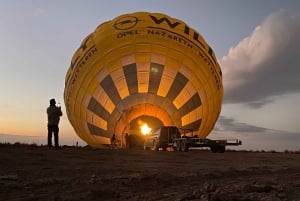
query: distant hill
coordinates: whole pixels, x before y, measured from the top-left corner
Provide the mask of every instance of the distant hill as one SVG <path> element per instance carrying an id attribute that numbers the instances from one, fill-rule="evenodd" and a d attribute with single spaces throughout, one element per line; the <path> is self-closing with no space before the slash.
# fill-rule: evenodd
<path id="1" fill-rule="evenodd" d="M 30 144 L 45 145 L 47 144 L 47 136 L 28 136 L 20 135 L 6 134 L 0 133 L 0 143 L 8 143 L 13 144 L 17 142 L 26 144 Z M 60 138 L 60 145 L 75 145 L 76 143 L 76 139 L 64 138 Z M 79 145 L 81 146 L 85 146 L 86 144 L 84 141 L 80 140 L 78 140 Z"/>

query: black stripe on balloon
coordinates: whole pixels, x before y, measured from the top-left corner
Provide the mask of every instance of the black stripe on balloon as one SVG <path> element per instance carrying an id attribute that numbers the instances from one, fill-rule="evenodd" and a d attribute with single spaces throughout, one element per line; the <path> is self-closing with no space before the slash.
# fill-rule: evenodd
<path id="1" fill-rule="evenodd" d="M 110 117 L 110 113 L 93 97 L 92 97 L 88 105 L 88 109 L 95 114 L 101 118 L 107 121 L 108 121 L 109 117 Z"/>
<path id="2" fill-rule="evenodd" d="M 149 81 L 148 92 L 150 93 L 157 94 L 157 93 L 161 80 L 164 67 L 163 65 L 155 63 L 150 63 L 150 74 Z"/>
<path id="3" fill-rule="evenodd" d="M 183 116 L 187 114 L 197 108 L 202 105 L 200 97 L 198 93 L 194 94 L 179 110 L 180 117 L 181 116 Z"/>
<path id="4" fill-rule="evenodd" d="M 198 120 L 197 120 L 188 124 L 183 126 L 182 128 L 185 129 L 192 129 L 194 131 L 198 131 L 201 125 L 201 119 L 200 119 Z"/>
<path id="5" fill-rule="evenodd" d="M 132 63 L 134 64 L 128 64 L 130 65 L 123 66 L 123 70 L 125 75 L 125 77 L 129 92 L 130 95 L 136 93 L 138 93 L 138 85 L 137 70 L 136 63 Z"/>
<path id="6" fill-rule="evenodd" d="M 121 98 L 115 85 L 111 77 L 111 75 L 107 75 L 100 83 L 100 84 L 106 93 L 115 105 L 117 105 L 121 100 Z"/>
<path id="7" fill-rule="evenodd" d="M 178 72 L 176 75 L 176 76 L 168 92 L 167 97 L 169 99 L 172 101 L 174 101 L 174 100 L 179 94 L 185 86 L 187 84 L 188 80 L 182 73 Z"/>
<path id="8" fill-rule="evenodd" d="M 88 123 L 87 122 L 88 128 L 89 130 L 92 135 L 96 135 L 98 136 L 105 137 L 109 138 L 110 136 L 111 135 L 104 130 L 105 129 L 100 128 L 95 125 Z"/>

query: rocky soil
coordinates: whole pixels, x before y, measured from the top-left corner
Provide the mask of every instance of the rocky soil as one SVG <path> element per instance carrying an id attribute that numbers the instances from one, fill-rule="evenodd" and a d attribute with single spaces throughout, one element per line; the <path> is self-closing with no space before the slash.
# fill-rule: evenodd
<path id="1" fill-rule="evenodd" d="M 76 148 L 65 147 L 59 150 L 50 150 L 45 147 L 1 145 L 0 150 L 0 200 L 14 200 L 18 201 L 41 200 L 59 201 L 64 200 L 76 201 L 89 200 L 128 200 L 139 201 L 143 200 L 152 201 L 162 200 L 187 201 L 195 200 L 204 201 L 281 201 L 300 201 L 300 154 L 292 153 L 259 153 L 230 151 L 222 154 L 205 151 L 173 152 L 134 150 L 123 150 Z"/>

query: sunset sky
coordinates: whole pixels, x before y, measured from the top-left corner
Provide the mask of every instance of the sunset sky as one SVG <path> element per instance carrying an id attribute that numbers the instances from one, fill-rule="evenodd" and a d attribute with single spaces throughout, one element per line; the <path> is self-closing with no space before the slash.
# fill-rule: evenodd
<path id="1" fill-rule="evenodd" d="M 44 137 L 46 144 L 47 122 L 46 109 L 49 104 L 49 98 L 55 98 L 61 104 L 65 115 L 63 99 L 65 76 L 73 54 L 83 39 L 90 33 L 94 31 L 99 24 L 112 19 L 122 14 L 140 11 L 164 13 L 174 18 L 180 19 L 199 32 L 213 49 L 216 54 L 223 73 L 224 97 L 221 115 L 210 138 L 237 138 L 243 141 L 241 149 L 266 150 L 300 150 L 300 19 L 300 0 L 253 0 L 249 1 L 231 0 L 131 0 L 114 1 L 110 0 L 51 0 L 1 0 L 0 15 L 0 35 L 1 39 L 0 52 L 0 133 L 5 134 Z M 60 139 L 79 140 L 68 120 L 66 115 L 61 118 L 60 129 Z"/>

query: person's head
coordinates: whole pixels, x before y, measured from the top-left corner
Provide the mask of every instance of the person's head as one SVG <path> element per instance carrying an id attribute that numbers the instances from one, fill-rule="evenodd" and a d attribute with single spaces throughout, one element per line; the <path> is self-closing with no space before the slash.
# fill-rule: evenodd
<path id="1" fill-rule="evenodd" d="M 50 99 L 50 106 L 55 106 L 56 102 L 55 99 Z"/>

